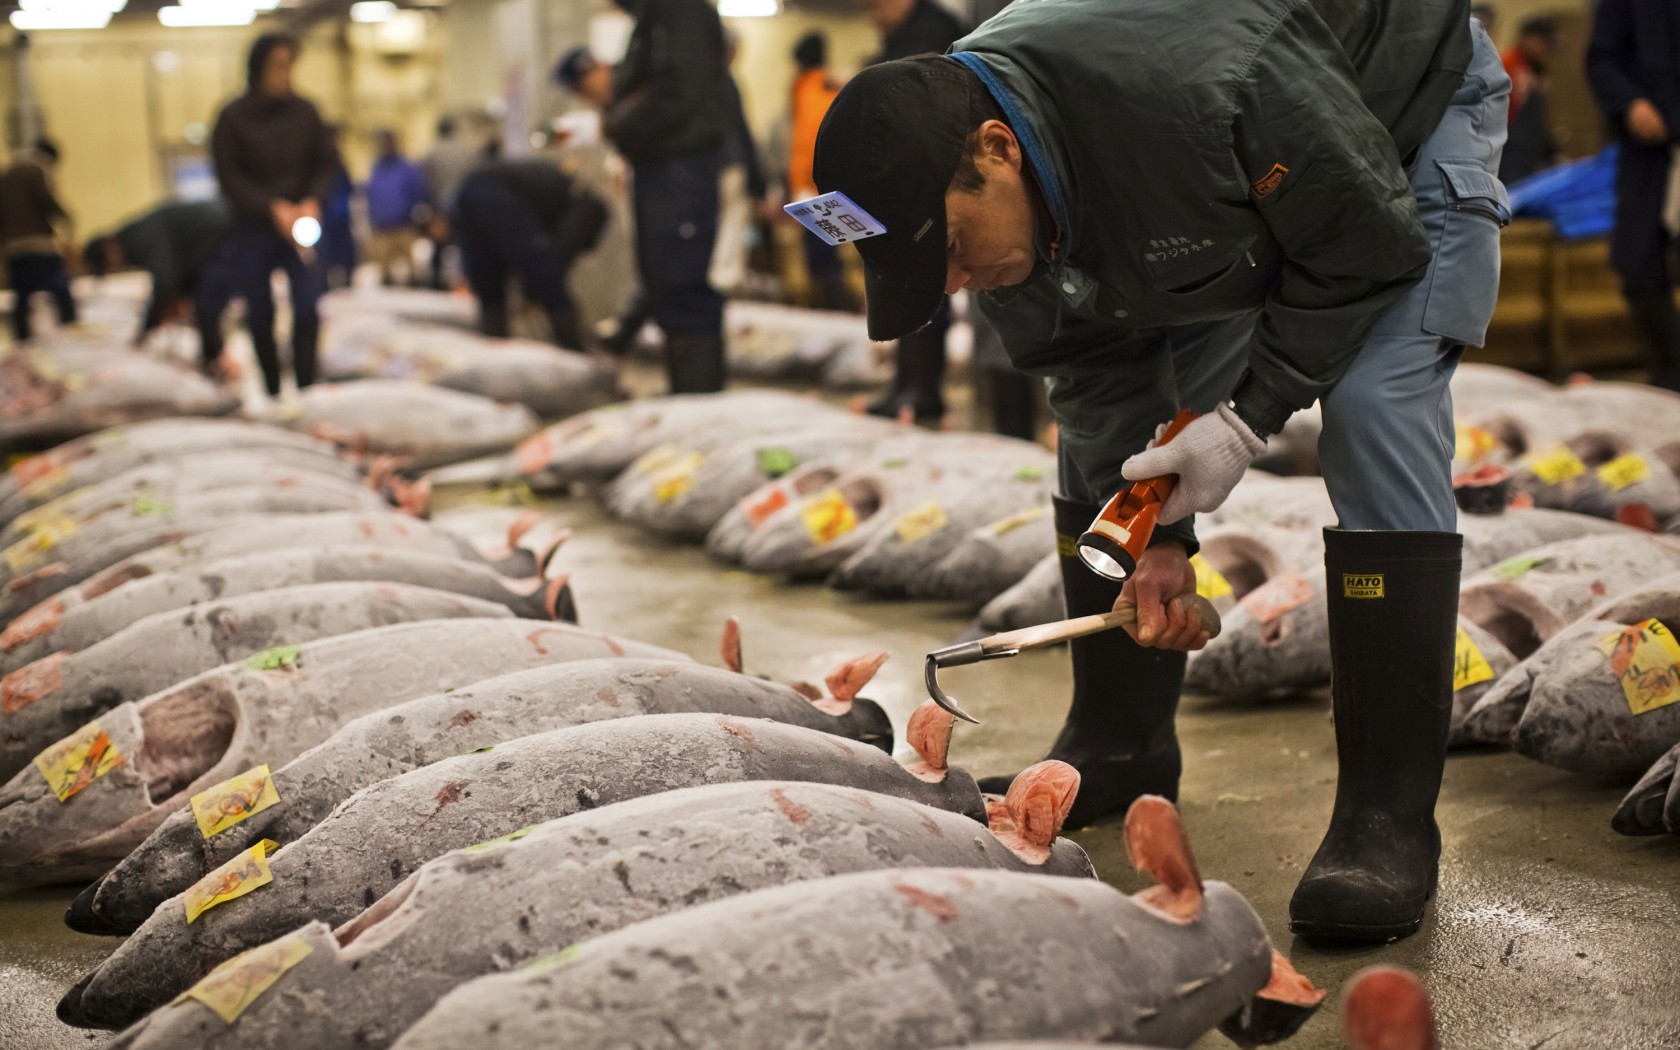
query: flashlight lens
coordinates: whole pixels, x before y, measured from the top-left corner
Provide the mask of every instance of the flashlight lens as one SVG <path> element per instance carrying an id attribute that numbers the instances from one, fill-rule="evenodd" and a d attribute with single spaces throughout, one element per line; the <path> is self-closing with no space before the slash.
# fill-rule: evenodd
<path id="1" fill-rule="evenodd" d="M 1106 553 L 1092 546 L 1081 544 L 1077 549 L 1081 558 L 1090 569 L 1099 575 L 1112 580 L 1121 581 L 1126 580 L 1128 573 L 1126 568 Z"/>
<path id="2" fill-rule="evenodd" d="M 309 216 L 304 216 L 297 219 L 292 226 L 291 234 L 295 242 L 301 247 L 310 248 L 317 244 L 321 235 L 321 226 L 318 220 Z"/>

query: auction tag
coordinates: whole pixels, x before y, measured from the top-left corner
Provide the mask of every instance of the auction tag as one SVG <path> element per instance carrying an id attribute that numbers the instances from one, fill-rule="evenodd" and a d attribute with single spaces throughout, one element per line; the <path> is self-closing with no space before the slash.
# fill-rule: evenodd
<path id="1" fill-rule="evenodd" d="M 206 911 L 219 904 L 239 898 L 274 881 L 265 853 L 278 847 L 278 843 L 270 839 L 263 839 L 206 875 L 183 894 L 186 922 L 190 924 Z"/>
<path id="2" fill-rule="evenodd" d="M 760 472 L 770 479 L 777 479 L 794 470 L 798 464 L 798 459 L 792 451 L 786 448 L 773 447 L 760 449 L 756 452 L 756 464 Z"/>
<path id="3" fill-rule="evenodd" d="M 1490 680 L 1495 677 L 1491 667 L 1464 627 L 1459 627 L 1457 631 L 1453 669 L 1453 689 L 1455 693 L 1472 685 Z"/>
<path id="4" fill-rule="evenodd" d="M 70 479 L 67 467 L 49 464 L 49 468 L 21 487 L 21 493 L 31 501 L 40 501 L 57 494 L 67 487 Z"/>
<path id="5" fill-rule="evenodd" d="M 895 530 L 900 540 L 908 545 L 943 529 L 950 522 L 947 513 L 942 506 L 935 502 L 929 501 L 907 512 L 901 516 L 896 525 Z"/>
<path id="6" fill-rule="evenodd" d="M 1243 598 L 1240 604 L 1262 625 L 1269 624 L 1286 613 L 1305 604 L 1314 597 L 1314 589 L 1311 582 L 1298 573 L 1286 573 L 1272 579 Z"/>
<path id="7" fill-rule="evenodd" d="M 837 488 L 830 488 L 812 499 L 800 512 L 801 519 L 814 543 L 823 544 L 837 539 L 856 528 L 858 521 L 855 511 Z"/>
<path id="8" fill-rule="evenodd" d="M 666 444 L 651 449 L 638 458 L 631 466 L 637 475 L 647 476 L 656 474 L 677 463 L 682 455 L 681 450 L 674 445 Z"/>
<path id="9" fill-rule="evenodd" d="M 886 227 L 842 193 L 835 191 L 785 205 L 783 210 L 832 247 L 886 233 Z"/>
<path id="10" fill-rule="evenodd" d="M 272 671 L 289 669 L 296 666 L 301 656 L 301 648 L 295 645 L 274 647 L 252 655 L 244 661 L 244 666 L 256 670 Z"/>
<path id="11" fill-rule="evenodd" d="M 280 799 L 268 764 L 262 764 L 210 787 L 191 797 L 190 807 L 203 838 L 208 839 L 279 803 Z"/>
<path id="12" fill-rule="evenodd" d="M 59 515 L 46 518 L 36 522 L 29 535 L 8 547 L 3 555 L 9 569 L 14 573 L 18 573 L 39 561 L 58 544 L 76 532 L 77 528 L 75 519 Z"/>
<path id="13" fill-rule="evenodd" d="M 1650 468 L 1645 459 L 1638 454 L 1630 452 L 1617 457 L 1599 466 L 1596 471 L 1598 478 L 1613 491 L 1619 491 L 1650 476 Z"/>
<path id="14" fill-rule="evenodd" d="M 36 701 L 57 691 L 63 685 L 63 667 L 70 654 L 65 651 L 58 651 L 24 666 L 0 679 L 0 712 L 9 715 Z"/>
<path id="15" fill-rule="evenodd" d="M 56 629 L 62 621 L 64 605 L 58 597 L 49 597 L 18 616 L 0 632 L 0 649 L 8 652 Z"/>
<path id="16" fill-rule="evenodd" d="M 704 461 L 704 454 L 692 452 L 683 456 L 659 473 L 653 482 L 654 494 L 657 501 L 663 503 L 669 502 L 692 489 L 695 474 Z"/>
<path id="17" fill-rule="evenodd" d="M 145 496 L 139 496 L 133 502 L 131 511 L 134 516 L 166 516 L 173 510 L 172 504 L 166 500 Z"/>
<path id="18" fill-rule="evenodd" d="M 1545 559 L 1541 558 L 1514 557 L 1497 563 L 1488 570 L 1493 575 L 1504 580 L 1512 580 L 1520 578 L 1544 563 Z"/>
<path id="19" fill-rule="evenodd" d="M 479 852 L 500 844 L 522 840 L 531 834 L 540 825 L 528 825 L 507 834 L 486 840 L 463 848 L 461 852 Z"/>
<path id="20" fill-rule="evenodd" d="M 180 997 L 200 1002 L 230 1024 L 287 971 L 312 954 L 312 947 L 302 938 L 305 931 L 301 930 L 245 952 L 223 963 Z"/>
<path id="21" fill-rule="evenodd" d="M 96 719 L 42 752 L 34 758 L 34 765 L 43 776 L 59 801 L 64 802 L 113 769 L 123 764 L 124 760 Z"/>
<path id="22" fill-rule="evenodd" d="M 26 495 L 34 495 L 29 492 L 29 487 L 54 473 L 66 469 L 56 463 L 50 452 L 21 458 L 12 463 L 10 467 L 11 475 Z"/>
<path id="23" fill-rule="evenodd" d="M 1000 537 L 1041 519 L 1046 512 L 1044 507 L 1032 507 L 994 522 L 988 529 L 994 537 Z"/>
<path id="24" fill-rule="evenodd" d="M 1601 638 L 1597 646 L 1609 660 L 1611 670 L 1619 679 L 1633 714 L 1639 715 L 1680 701 L 1680 647 L 1667 626 L 1657 619 L 1648 619 Z"/>
<path id="25" fill-rule="evenodd" d="M 1196 583 L 1196 593 L 1209 602 L 1233 593 L 1233 589 L 1227 580 L 1208 562 L 1198 553 L 1189 559 L 1191 565 L 1195 573 Z"/>
<path id="26" fill-rule="evenodd" d="M 1499 447 L 1499 443 L 1492 433 L 1481 427 L 1460 425 L 1455 426 L 1455 441 L 1454 458 L 1470 466 L 1479 465 L 1489 459 Z"/>
<path id="27" fill-rule="evenodd" d="M 771 516 L 788 505 L 789 497 L 786 491 L 780 486 L 776 486 L 755 502 L 743 503 L 746 516 L 752 528 L 756 530 Z"/>
<path id="28" fill-rule="evenodd" d="M 1545 485 L 1557 485 L 1586 473 L 1587 468 L 1584 462 L 1566 447 L 1560 444 L 1547 451 L 1530 455 L 1524 462 L 1528 469 Z"/>

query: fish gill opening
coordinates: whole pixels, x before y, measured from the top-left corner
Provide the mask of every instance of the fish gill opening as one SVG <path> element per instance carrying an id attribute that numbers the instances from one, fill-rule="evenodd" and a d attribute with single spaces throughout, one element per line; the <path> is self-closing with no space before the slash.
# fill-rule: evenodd
<path id="1" fill-rule="evenodd" d="M 1536 599 L 1526 593 L 1503 584 L 1495 584 L 1468 589 L 1461 596 L 1460 611 L 1463 616 L 1493 636 L 1519 660 L 1525 659 L 1539 649 L 1547 636 L 1554 632 L 1556 616 L 1538 605 Z"/>
<path id="2" fill-rule="evenodd" d="M 883 493 L 878 483 L 869 479 L 854 479 L 843 484 L 840 488 L 841 493 L 851 507 L 858 522 L 867 521 L 880 510 L 883 502 Z"/>
<path id="3" fill-rule="evenodd" d="M 343 953 L 344 961 L 349 962 L 376 951 L 407 926 L 417 912 L 403 907 L 411 898 L 423 873 L 417 870 L 356 916 L 336 929 L 334 935 L 340 949 L 351 949 Z"/>
<path id="4" fill-rule="evenodd" d="M 830 485 L 838 478 L 838 471 L 829 467 L 815 467 L 796 476 L 789 482 L 794 497 L 806 497 Z"/>
<path id="5" fill-rule="evenodd" d="M 1223 535 L 1206 538 L 1202 543 L 1201 555 L 1231 586 L 1234 598 L 1239 600 L 1271 579 L 1279 571 L 1279 560 L 1275 552 L 1262 541 L 1249 536 L 1233 535 Z"/>
<path id="6" fill-rule="evenodd" d="M 1605 431 L 1588 431 L 1574 435 L 1565 442 L 1566 446 L 1589 467 L 1597 467 L 1609 462 L 1630 450 L 1630 444 L 1625 437 Z"/>
<path id="7" fill-rule="evenodd" d="M 234 697 L 223 681 L 208 679 L 178 687 L 139 707 L 141 742 L 139 767 L 145 774 L 148 794 L 153 805 L 168 801 L 215 766 L 225 756 L 237 725 Z"/>

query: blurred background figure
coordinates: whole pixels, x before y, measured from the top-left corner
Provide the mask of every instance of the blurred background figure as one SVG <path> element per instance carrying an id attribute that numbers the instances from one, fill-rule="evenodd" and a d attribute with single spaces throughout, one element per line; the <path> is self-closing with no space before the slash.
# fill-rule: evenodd
<path id="1" fill-rule="evenodd" d="M 606 134 L 631 167 L 636 258 L 643 292 L 664 335 L 668 387 L 674 394 L 722 390 L 726 380 L 723 326 L 723 298 L 710 284 L 709 273 L 719 220 L 719 175 L 732 114 L 722 24 L 708 0 L 617 0 L 635 21 L 624 60 L 612 75 L 612 95 L 602 117 Z"/>
<path id="2" fill-rule="evenodd" d="M 1652 384 L 1680 391 L 1680 315 L 1676 312 L 1673 295 L 1676 279 L 1675 232 L 1663 222 L 1664 204 L 1672 189 L 1675 131 L 1680 125 L 1680 11 L 1674 3 L 1643 3 L 1632 0 L 1602 0 L 1595 14 L 1593 34 L 1586 57 L 1589 84 L 1621 145 L 1616 188 L 1616 209 L 1611 244 L 1611 263 L 1621 277 L 1629 309 L 1648 349 Z"/>
<path id="3" fill-rule="evenodd" d="M 911 417 L 918 425 L 937 426 L 943 422 L 946 410 L 943 388 L 946 369 L 946 337 L 952 322 L 948 296 L 931 321 L 920 330 L 898 340 L 895 350 L 893 382 L 883 397 L 867 406 L 869 414 L 897 418 Z M 881 35 L 881 50 L 871 63 L 897 60 L 927 53 L 943 53 L 966 31 L 954 17 L 933 0 L 867 0 L 868 16 Z"/>
<path id="4" fill-rule="evenodd" d="M 418 224 L 424 220 L 427 206 L 427 187 L 420 167 L 402 155 L 395 132 L 385 128 L 378 134 L 378 152 L 364 189 L 370 233 L 371 256 L 379 267 L 382 284 L 389 286 L 397 284 L 399 273 L 404 284 L 415 284 L 414 250 L 418 239 Z"/>
<path id="5" fill-rule="evenodd" d="M 489 163 L 468 176 L 459 187 L 450 221 L 468 283 L 479 303 L 479 327 L 485 335 L 506 337 L 512 333 L 507 285 L 516 277 L 526 299 L 543 309 L 556 344 L 581 349 L 578 314 L 567 285 L 570 269 L 580 255 L 596 246 L 606 225 L 607 209 L 600 197 L 577 185 L 548 159 L 535 158 Z"/>
<path id="6" fill-rule="evenodd" d="M 448 217 L 462 182 L 485 159 L 481 148 L 470 141 L 469 136 L 461 132 L 455 119 L 446 115 L 438 121 L 436 143 L 421 163 L 430 211 L 428 219 L 427 234 L 432 243 L 429 275 L 433 289 L 446 290 L 449 286 L 446 270 L 446 254 L 452 243 Z"/>
<path id="7" fill-rule="evenodd" d="M 314 251 L 327 289 L 349 288 L 360 259 L 354 225 L 352 208 L 355 186 L 342 157 L 342 126 L 337 124 L 329 124 L 327 130 L 332 149 L 332 171 L 325 196 L 321 203 L 321 238 Z"/>
<path id="8" fill-rule="evenodd" d="M 731 69 L 738 54 L 739 36 L 725 27 L 725 73 L 724 84 L 728 122 L 721 161 L 719 229 L 708 274 L 710 285 L 721 294 L 732 295 L 742 291 L 746 283 L 749 251 L 758 220 L 766 216 L 768 187 L 756 142 L 749 126 L 741 94 Z"/>
<path id="9" fill-rule="evenodd" d="M 14 294 L 12 324 L 14 339 L 20 343 L 31 338 L 30 302 L 35 293 L 46 293 L 53 299 L 61 325 L 73 325 L 77 319 L 76 305 L 71 292 L 66 261 L 59 244 L 73 244 L 73 222 L 55 194 L 52 177 L 60 156 L 57 146 L 48 138 L 40 138 L 32 149 L 20 152 L 0 178 L 0 244 L 5 254 L 9 282 Z"/>
<path id="10" fill-rule="evenodd" d="M 792 86 L 789 127 L 788 188 L 790 200 L 801 200 L 817 195 L 812 169 L 817 132 L 840 86 L 828 71 L 827 36 L 821 32 L 811 32 L 798 39 L 793 54 L 797 70 Z M 824 309 L 854 310 L 857 306 L 846 285 L 839 249 L 816 237 L 802 236 L 799 241 L 817 306 Z"/>
<path id="11" fill-rule="evenodd" d="M 276 269 L 286 272 L 290 297 L 292 363 L 298 388 L 314 383 L 319 329 L 318 301 L 322 291 L 321 271 L 308 244 L 302 254 L 293 233 L 308 231 L 309 224 L 298 220 L 315 220 L 314 235 L 320 237 L 321 199 L 330 189 L 339 164 L 329 133 L 314 105 L 292 92 L 292 71 L 299 46 L 294 37 L 265 33 L 252 44 L 247 63 L 247 91 L 220 111 L 211 137 L 216 178 L 234 216 L 225 253 L 235 292 L 245 301 L 247 324 L 270 398 L 281 393 L 281 365 L 275 333 L 275 309 L 271 280 Z"/>
<path id="12" fill-rule="evenodd" d="M 90 240 L 84 252 L 85 267 L 97 277 L 128 269 L 144 270 L 151 278 L 150 298 L 134 340 L 137 346 L 189 302 L 200 341 L 200 370 L 212 379 L 225 380 L 221 320 L 233 293 L 219 259 L 232 222 L 226 203 L 220 200 L 197 202 L 173 202 L 158 206 L 109 235 Z"/>
<path id="13" fill-rule="evenodd" d="M 1498 177 L 1508 185 L 1538 171 L 1556 165 L 1559 150 L 1553 135 L 1549 103 L 1548 72 L 1560 39 L 1556 19 L 1544 15 L 1525 19 L 1520 25 L 1516 42 L 1502 53 L 1503 64 L 1512 81 L 1508 119 L 1508 135 L 1502 156 Z"/>

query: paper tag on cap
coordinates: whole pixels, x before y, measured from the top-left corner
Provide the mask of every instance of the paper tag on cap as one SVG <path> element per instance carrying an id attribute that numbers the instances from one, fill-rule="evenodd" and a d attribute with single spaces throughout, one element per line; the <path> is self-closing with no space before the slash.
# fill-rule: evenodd
<path id="1" fill-rule="evenodd" d="M 832 247 L 887 233 L 886 227 L 844 194 L 837 191 L 785 205 L 783 210 Z"/>

